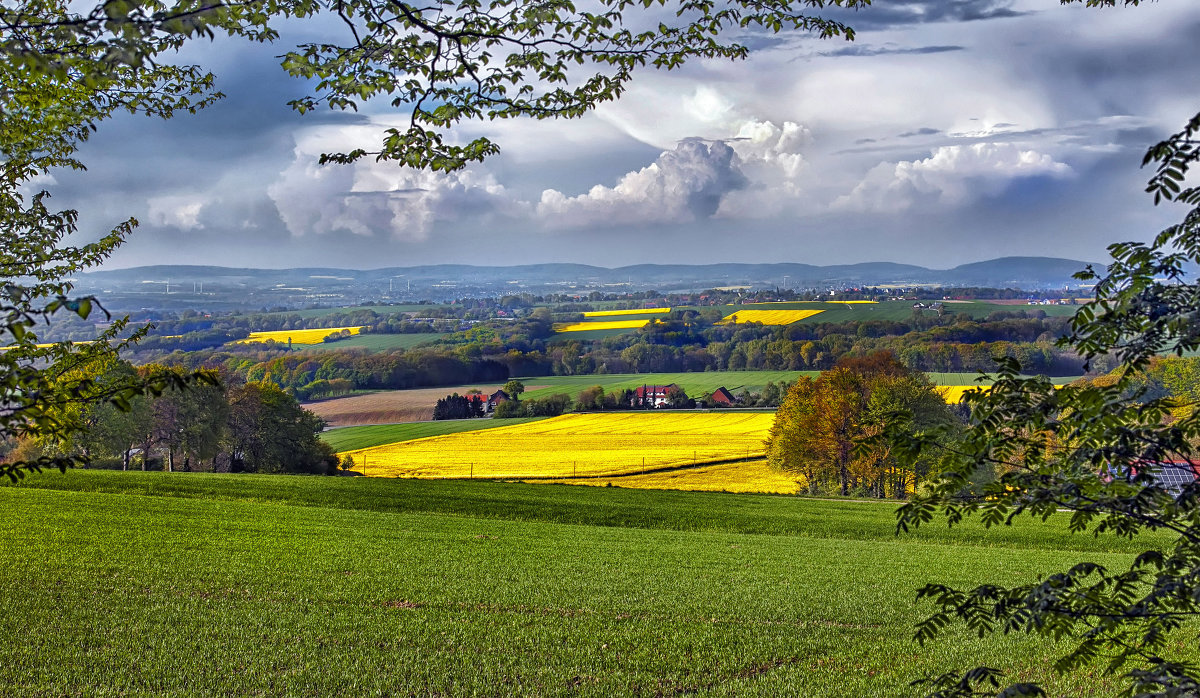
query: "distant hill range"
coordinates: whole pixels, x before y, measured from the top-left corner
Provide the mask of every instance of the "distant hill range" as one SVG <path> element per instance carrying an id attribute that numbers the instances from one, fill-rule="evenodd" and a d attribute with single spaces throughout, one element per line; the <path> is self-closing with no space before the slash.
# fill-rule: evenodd
<path id="1" fill-rule="evenodd" d="M 268 288 L 280 285 L 315 290 L 324 287 L 366 284 L 378 288 L 381 284 L 395 290 L 487 288 L 525 289 L 553 287 L 586 288 L 626 286 L 634 290 L 654 288 L 662 291 L 691 290 L 727 286 L 814 288 L 872 285 L 932 285 L 1041 289 L 1079 285 L 1071 276 L 1088 265 L 1084 261 L 1038 257 L 1007 257 L 939 270 L 913 265 L 882 262 L 821 266 L 797 263 L 684 265 L 680 264 L 642 264 L 615 268 L 555 263 L 510 266 L 432 265 L 361 270 L 322 268 L 265 269 L 175 265 L 148 266 L 90 272 L 78 277 L 86 286 L 173 284 L 178 291 L 191 290 L 194 284 L 205 283 L 223 287 Z"/>

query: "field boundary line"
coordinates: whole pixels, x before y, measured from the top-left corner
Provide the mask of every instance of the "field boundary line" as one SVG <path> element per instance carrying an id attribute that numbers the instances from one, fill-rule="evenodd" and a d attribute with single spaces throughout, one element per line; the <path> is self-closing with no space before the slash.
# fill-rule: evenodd
<path id="1" fill-rule="evenodd" d="M 687 464 L 672 466 L 662 466 L 629 473 L 568 476 L 534 476 L 515 478 L 503 477 L 475 478 L 482 479 L 526 481 L 544 481 L 549 482 L 560 481 L 611 479 L 624 478 L 703 468 L 708 466 L 760 461 L 765 458 L 765 453 L 757 456 L 719 459 L 703 461 L 698 461 L 692 464 Z M 449 479 L 471 479 L 469 478 L 445 478 Z"/>

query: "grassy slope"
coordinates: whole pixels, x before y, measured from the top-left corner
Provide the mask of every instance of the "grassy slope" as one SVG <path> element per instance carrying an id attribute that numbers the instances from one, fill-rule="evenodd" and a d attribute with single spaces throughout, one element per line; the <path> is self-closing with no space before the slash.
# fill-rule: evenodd
<path id="1" fill-rule="evenodd" d="M 912 694 L 906 682 L 945 667 L 983 662 L 1015 669 L 1018 678 L 1045 676 L 1045 653 L 1035 645 L 1010 638 L 977 640 L 958 629 L 923 649 L 911 642 L 911 629 L 926 609 L 912 607 L 913 589 L 926 581 L 1015 583 L 1086 557 L 1110 565 L 1123 565 L 1134 547 L 1125 542 L 1064 534 L 1059 523 L 1024 523 L 986 536 L 971 524 L 956 532 L 935 525 L 915 536 L 892 537 L 892 505 L 753 496 L 452 482 L 75 472 L 34 477 L 29 486 L 0 488 L 0 506 L 7 514 L 7 545 L 0 547 L 0 692 L 6 696 L 81 694 L 266 694 L 625 695 L 642 694 L 887 696 Z M 1051 685 L 1052 696 L 1106 690 L 1103 679 L 1083 677 Z"/>
<path id="2" fill-rule="evenodd" d="M 363 348 L 372 351 L 379 351 L 393 349 L 408 349 L 426 343 L 433 342 L 445 336 L 445 333 L 413 333 L 409 334 L 374 334 L 360 335 L 330 343 L 306 345 L 294 344 L 295 349 L 308 349 L 321 351 L 357 348 Z"/>
<path id="3" fill-rule="evenodd" d="M 580 391 L 591 386 L 600 385 L 608 392 L 645 385 L 677 383 L 691 396 L 697 397 L 723 386 L 735 394 L 745 387 L 753 391 L 759 391 L 768 382 L 793 381 L 800 375 L 816 376 L 820 373 L 816 371 L 732 371 L 726 372 L 620 374 L 573 376 L 552 376 L 519 378 L 524 384 L 542 386 L 536 389 L 528 390 L 521 397 L 541 397 L 554 393 L 568 393 L 574 400 Z"/>
<path id="4" fill-rule="evenodd" d="M 540 420 L 542 416 L 533 418 L 448 420 L 443 421 L 361 426 L 332 429 L 321 434 L 321 439 L 332 446 L 337 452 L 352 450 L 428 437 L 468 431 L 476 431 Z"/>
<path id="5" fill-rule="evenodd" d="M 546 341 L 549 343 L 554 343 L 565 342 L 573 340 L 583 342 L 599 340 L 609 337 L 617 336 L 637 331 L 637 327 L 633 329 L 615 329 L 593 330 L 585 330 L 557 333 Z"/>
<path id="6" fill-rule="evenodd" d="M 608 392 L 645 385 L 677 383 L 692 397 L 699 397 L 723 386 L 736 395 L 744 387 L 753 392 L 761 391 L 767 382 L 794 381 L 798 376 L 805 375 L 816 378 L 820 371 L 728 371 L 722 372 L 624 374 L 613 374 L 574 376 L 523 377 L 519 379 L 527 385 L 536 385 L 542 387 L 525 392 L 522 397 L 542 397 L 554 393 L 568 393 L 574 400 L 580 391 L 591 386 L 600 385 Z M 936 385 L 975 385 L 979 373 L 931 373 L 927 374 Z M 1069 382 L 1078 377 L 1062 377 L 1052 379 L 1056 384 Z"/>

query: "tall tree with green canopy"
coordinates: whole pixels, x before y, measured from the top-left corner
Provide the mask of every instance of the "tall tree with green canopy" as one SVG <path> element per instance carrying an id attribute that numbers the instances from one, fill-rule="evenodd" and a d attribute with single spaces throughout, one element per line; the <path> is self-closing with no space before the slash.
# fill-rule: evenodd
<path id="1" fill-rule="evenodd" d="M 1023 514 L 1043 519 L 1067 515 L 1072 531 L 1133 538 L 1148 532 L 1167 533 L 1171 542 L 1151 541 L 1127 568 L 1114 568 L 1084 560 L 1068 568 L 1016 586 L 988 584 L 962 589 L 935 582 L 919 590 L 918 598 L 933 603 L 934 613 L 917 627 L 916 639 L 928 642 L 951 623 L 962 623 L 979 634 L 1022 633 L 1070 644 L 1054 666 L 1064 672 L 1095 665 L 1124 679 L 1126 696 L 1200 696 L 1200 666 L 1196 665 L 1194 620 L 1200 613 L 1200 481 L 1171 489 L 1155 476 L 1168 462 L 1200 463 L 1200 416 L 1190 399 L 1150 393 L 1141 373 L 1157 356 L 1190 354 L 1200 349 L 1200 283 L 1193 271 L 1200 262 L 1200 188 L 1188 182 L 1188 174 L 1200 158 L 1200 117 L 1197 113 L 1181 129 L 1148 149 L 1142 164 L 1155 170 L 1145 187 L 1156 203 L 1184 206 L 1182 221 L 1163 230 L 1150 243 L 1122 242 L 1110 245 L 1111 262 L 1103 272 L 1089 268 L 1076 276 L 1095 283 L 1095 300 L 1081 307 L 1059 345 L 1075 350 L 1089 362 L 1118 362 L 1110 380 L 1087 382 L 1055 389 L 1047 379 L 1022 377 L 1019 363 L 1002 359 L 998 379 L 989 392 L 970 395 L 971 425 L 955 434 L 893 435 L 896 447 L 907 460 L 938 458 L 941 472 L 929 489 L 898 510 L 898 530 L 905 531 L 944 518 L 952 525 L 975 515 L 987 526 L 1006 525 Z M 1041 686 L 1026 682 L 1008 683 L 1001 667 L 955 668 L 923 684 L 935 697 L 1046 695 Z M 962 497 L 981 473 L 999 474 L 977 497 Z M 1138 5 L 1138 0 L 1085 0 L 1088 7 Z"/>

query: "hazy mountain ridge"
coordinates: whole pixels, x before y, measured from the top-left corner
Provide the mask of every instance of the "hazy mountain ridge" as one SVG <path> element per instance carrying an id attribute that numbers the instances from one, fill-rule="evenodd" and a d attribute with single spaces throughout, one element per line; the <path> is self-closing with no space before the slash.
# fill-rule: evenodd
<path id="1" fill-rule="evenodd" d="M 696 265 L 676 264 L 642 264 L 611 268 L 580 264 L 554 263 L 491 267 L 450 264 L 361 270 L 315 267 L 280 269 L 231 268 L 211 266 L 159 265 L 83 273 L 79 279 L 94 283 L 158 283 L 189 284 L 198 282 L 301 283 L 319 279 L 340 280 L 426 283 L 611 284 L 628 284 L 643 288 L 686 285 L 697 288 L 718 285 L 786 286 L 791 287 L 855 284 L 937 284 L 951 286 L 987 286 L 1041 288 L 1073 284 L 1072 275 L 1088 266 L 1084 261 L 1056 258 L 1032 257 L 1008 257 L 961 265 L 943 270 L 889 262 L 875 262 L 821 266 L 798 263 L 741 263 Z"/>

